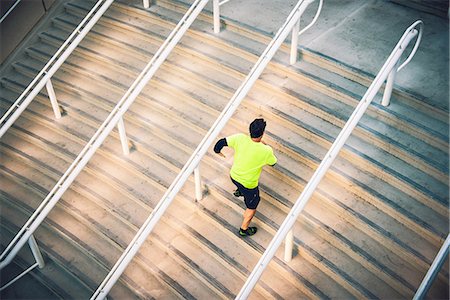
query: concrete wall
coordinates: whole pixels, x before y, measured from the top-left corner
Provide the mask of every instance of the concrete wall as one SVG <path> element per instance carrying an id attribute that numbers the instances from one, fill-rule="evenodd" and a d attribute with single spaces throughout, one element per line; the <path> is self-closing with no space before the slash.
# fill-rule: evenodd
<path id="1" fill-rule="evenodd" d="M 33 28 L 46 13 L 56 0 L 22 0 L 6 18 L 0 25 L 0 63 L 2 63 L 14 50 Z M 0 7 L 2 17 L 7 11 L 16 1 L 14 0 L 1 0 Z"/>

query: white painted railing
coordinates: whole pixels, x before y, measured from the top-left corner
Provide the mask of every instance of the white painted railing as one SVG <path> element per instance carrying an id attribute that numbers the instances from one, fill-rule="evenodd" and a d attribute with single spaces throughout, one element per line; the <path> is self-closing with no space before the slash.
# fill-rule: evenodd
<path id="1" fill-rule="evenodd" d="M 31 251 L 36 262 L 28 268 L 15 277 L 7 283 L 0 287 L 0 291 L 2 291 L 14 283 L 25 275 L 30 272 L 37 267 L 38 267 L 42 269 L 45 265 L 45 263 L 39 248 L 35 239 L 33 235 L 31 235 L 28 240 L 28 243 L 30 247 Z"/>
<path id="2" fill-rule="evenodd" d="M 341 149 L 379 90 L 393 70 L 398 71 L 397 66 L 402 54 L 412 39 L 418 35 L 415 48 L 416 50 L 421 39 L 423 26 L 423 22 L 419 20 L 412 24 L 405 32 L 390 55 L 354 111 L 328 152 L 299 197 L 262 256 L 258 262 L 239 293 L 235 299 L 247 299 L 256 284 L 277 250 L 287 235 L 291 236 L 287 241 L 286 247 L 292 249 L 293 238 L 292 237 L 292 228 L 298 217 Z M 416 51 L 413 51 L 405 62 L 408 63 Z M 289 261 L 292 254 L 292 250 L 285 259 Z M 419 25 L 419 31 L 415 28 Z M 385 93 L 390 92 L 385 89 Z"/>
<path id="3" fill-rule="evenodd" d="M 309 4 L 316 0 L 300 0 L 292 11 L 284 24 L 279 30 L 276 35 L 262 54 L 252 69 L 208 132 L 177 176 L 152 212 L 109 273 L 90 299 L 104 299 L 115 283 L 119 278 L 154 228 L 177 194 L 194 171 L 196 177 L 200 177 L 198 167 L 202 158 L 210 148 L 213 143 L 219 134 L 261 74 L 280 46 L 284 41 Z M 201 193 L 196 195 L 201 199 Z"/>
<path id="4" fill-rule="evenodd" d="M 442 266 L 447 258 L 449 253 L 450 241 L 450 235 L 447 235 L 447 237 L 429 269 L 417 291 L 412 300 L 420 300 L 424 299 L 427 292 L 431 286 L 435 278 L 438 274 Z"/>
<path id="5" fill-rule="evenodd" d="M 115 126 L 118 128 L 124 154 L 129 155 L 128 141 L 126 134 L 123 116 L 139 94 L 161 65 L 205 6 L 209 0 L 197 0 L 192 5 L 148 64 L 91 139 L 33 214 L 9 244 L 0 256 L 0 270 L 8 265 L 28 240 L 36 261 L 38 262 L 0 289 L 4 289 L 37 266 L 42 268 L 44 264 L 35 240 L 33 234 L 59 200 Z M 113 0 L 100 0 L 94 7 L 46 65 L 22 94 L 15 103 L 1 119 L 0 124 L 4 124 L 0 129 L 0 138 L 25 109 L 45 84 L 55 112 L 56 118 L 61 117 L 50 79 L 65 60 L 111 4 Z M 199 169 L 196 167 L 196 198 L 201 199 L 200 178 Z M 149 7 L 149 1 L 144 1 L 143 5 Z M 89 20 L 88 24 L 83 26 Z M 98 11 L 92 16 L 96 10 Z"/>
<path id="6" fill-rule="evenodd" d="M 15 8 L 21 1 L 22 0 L 17 0 L 8 10 L 1 18 L 0 21 L 1 24 L 7 17 Z"/>
<path id="7" fill-rule="evenodd" d="M 213 23 L 214 33 L 219 33 L 220 31 L 220 6 L 230 1 L 231 0 L 225 0 L 221 1 L 217 0 L 213 0 Z"/>
<path id="8" fill-rule="evenodd" d="M 8 265 L 18 252 L 28 240 L 32 240 L 32 234 L 42 222 L 87 163 L 115 126 L 118 125 L 122 143 L 125 154 L 129 152 L 127 142 L 123 120 L 123 115 L 128 109 L 167 57 L 207 3 L 209 0 L 197 0 L 190 8 L 151 60 L 116 106 L 111 113 L 71 165 L 64 175 L 60 179 L 55 186 L 19 232 L 0 257 L 0 269 Z"/>
<path id="9" fill-rule="evenodd" d="M 83 149 L 65 173 L 22 228 L 0 257 L 0 269 L 10 263 L 13 258 L 26 242 L 46 217 L 81 171 L 116 125 L 120 124 L 119 131 L 122 131 L 121 135 L 125 136 L 122 118 L 125 113 L 154 74 L 167 57 L 189 27 L 209 0 L 197 0 L 191 7 L 153 57 L 149 63 L 141 73 L 110 114 L 91 139 Z"/>
<path id="10" fill-rule="evenodd" d="M 56 117 L 60 118 L 61 116 L 54 91 L 50 79 L 66 59 L 109 7 L 114 0 L 100 0 L 95 5 L 49 61 L 5 114 L 0 118 L 0 137 L 2 136 L 26 108 L 45 85 L 47 89 Z M 33 235 L 34 230 L 30 227 L 33 223 L 33 219 L 40 213 L 45 203 L 45 200 L 9 244 L 0 256 L 0 269 L 7 266 L 27 241 L 36 261 L 36 263 L 27 269 L 11 281 L 0 288 L 0 291 L 4 289 L 32 270 L 36 267 L 42 268 L 45 264 Z"/>
<path id="11" fill-rule="evenodd" d="M 50 79 L 85 36 L 109 7 L 112 4 L 113 0 L 99 0 L 87 15 L 48 62 L 15 102 L 1 118 L 0 121 L 0 139 L 4 134 L 27 107 L 38 93 L 46 86 L 56 118 L 60 118 L 61 116 L 54 91 Z"/>

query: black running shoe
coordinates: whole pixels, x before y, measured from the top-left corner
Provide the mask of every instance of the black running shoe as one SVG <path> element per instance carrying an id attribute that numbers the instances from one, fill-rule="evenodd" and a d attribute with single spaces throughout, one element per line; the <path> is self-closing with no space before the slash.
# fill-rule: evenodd
<path id="1" fill-rule="evenodd" d="M 236 197 L 240 197 L 245 196 L 239 191 L 241 190 L 237 189 L 233 192 L 233 195 Z"/>
<path id="2" fill-rule="evenodd" d="M 241 227 L 238 234 L 243 237 L 248 236 L 254 235 L 257 231 L 257 228 L 255 227 L 249 227 L 245 230 L 244 231 Z"/>

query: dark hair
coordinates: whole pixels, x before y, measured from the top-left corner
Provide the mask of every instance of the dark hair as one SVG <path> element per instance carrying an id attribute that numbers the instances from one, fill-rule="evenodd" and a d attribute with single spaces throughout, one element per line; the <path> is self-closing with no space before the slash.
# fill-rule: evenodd
<path id="1" fill-rule="evenodd" d="M 251 138 L 258 138 L 262 136 L 264 132 L 266 125 L 266 123 L 263 118 L 259 118 L 257 119 L 256 119 L 250 124 L 249 129 Z"/>

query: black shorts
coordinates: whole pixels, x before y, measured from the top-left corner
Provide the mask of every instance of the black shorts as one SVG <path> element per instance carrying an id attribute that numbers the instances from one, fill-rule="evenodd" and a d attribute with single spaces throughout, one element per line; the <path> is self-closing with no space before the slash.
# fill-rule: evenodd
<path id="1" fill-rule="evenodd" d="M 260 201 L 259 189 L 257 185 L 257 188 L 249 189 L 245 187 L 241 184 L 230 177 L 232 181 L 236 186 L 240 192 L 244 195 L 244 200 L 245 204 L 248 209 L 256 209 Z"/>

